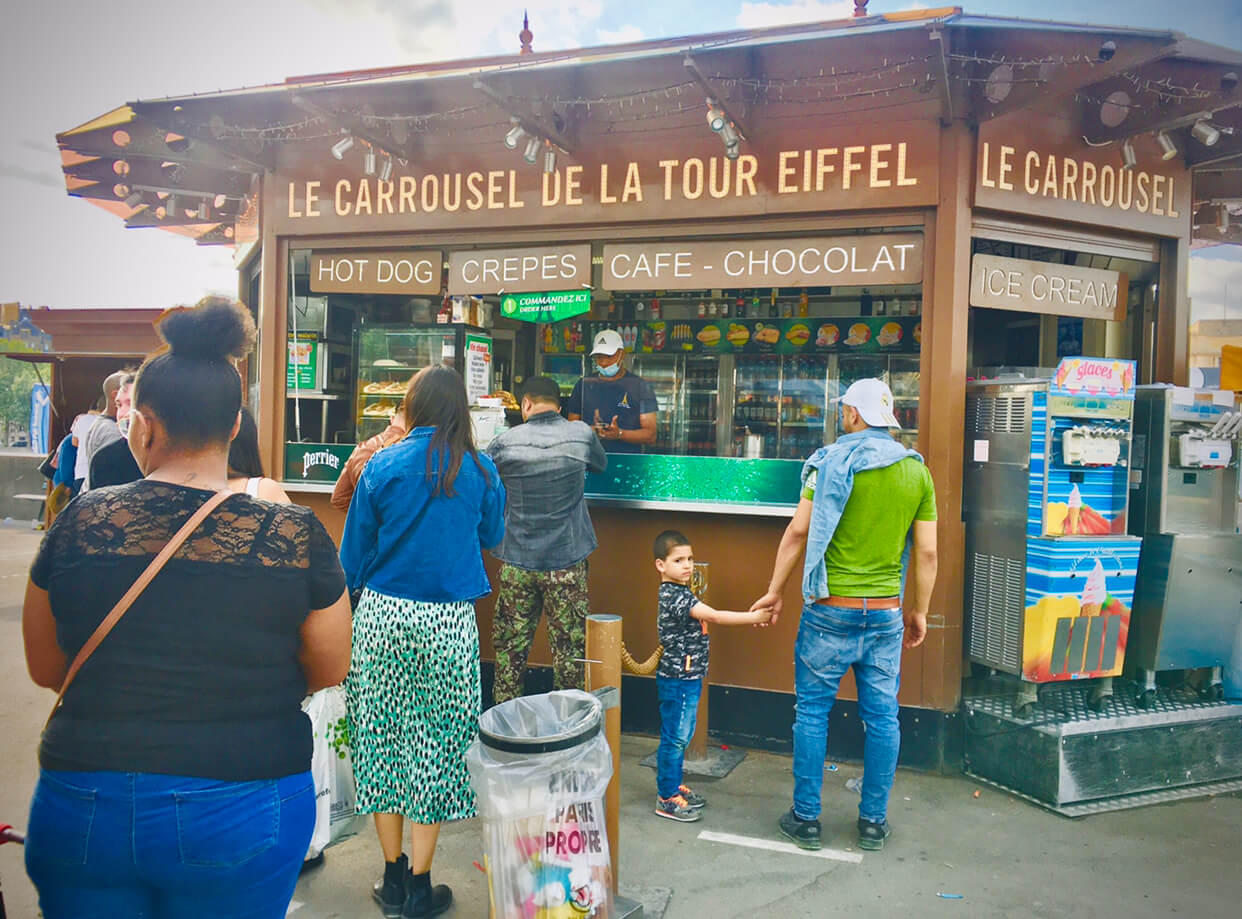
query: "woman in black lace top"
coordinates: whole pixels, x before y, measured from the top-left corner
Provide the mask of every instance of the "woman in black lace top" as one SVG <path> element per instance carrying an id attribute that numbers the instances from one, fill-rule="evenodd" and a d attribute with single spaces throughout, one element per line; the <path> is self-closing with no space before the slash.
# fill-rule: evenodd
<path id="1" fill-rule="evenodd" d="M 345 676 L 350 654 L 350 609 L 333 543 L 309 509 L 233 494 L 184 543 L 86 663 L 41 739 L 40 778 L 32 803 L 26 859 L 46 919 L 87 916 L 202 917 L 284 917 L 314 823 L 310 726 L 299 705 L 307 690 L 337 683 Z M 171 350 L 146 362 L 137 377 L 128 443 L 147 478 L 131 484 L 88 492 L 71 503 L 50 529 L 32 567 L 22 619 L 28 666 L 35 683 L 55 690 L 63 682 L 68 664 L 103 618 L 190 515 L 227 482 L 228 443 L 237 430 L 242 385 L 232 360 L 249 349 L 255 332 L 248 313 L 228 301 L 212 299 L 193 310 L 171 314 L 160 326 Z"/>

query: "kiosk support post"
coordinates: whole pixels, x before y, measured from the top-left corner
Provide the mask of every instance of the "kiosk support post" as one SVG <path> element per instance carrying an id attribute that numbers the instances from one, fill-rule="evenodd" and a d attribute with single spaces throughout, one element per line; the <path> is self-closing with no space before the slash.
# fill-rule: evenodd
<path id="1" fill-rule="evenodd" d="M 620 616 L 609 614 L 590 614 L 586 619 L 586 690 L 599 694 L 599 690 L 610 687 L 620 694 L 622 666 L 621 662 L 622 620 Z M 605 795 L 606 823 L 612 867 L 613 886 L 618 885 L 620 745 L 620 705 L 606 706 L 605 715 L 605 736 L 612 754 L 613 773 Z"/>

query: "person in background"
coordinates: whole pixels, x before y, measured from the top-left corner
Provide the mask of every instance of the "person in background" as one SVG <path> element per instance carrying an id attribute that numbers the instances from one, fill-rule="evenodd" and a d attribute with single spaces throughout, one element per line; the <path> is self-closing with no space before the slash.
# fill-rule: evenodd
<path id="1" fill-rule="evenodd" d="M 556 689 L 583 688 L 582 668 L 578 660 L 585 656 L 585 622 L 588 611 L 587 558 L 598 545 L 584 499 L 585 472 L 603 472 L 608 460 L 598 437 L 581 421 L 568 421 L 561 416 L 559 384 L 547 377 L 537 376 L 525 381 L 520 409 L 525 423 L 503 432 L 487 448 L 506 486 L 505 537 L 495 555 L 501 560 L 500 585 L 493 626 L 496 664 L 493 697 L 497 703 L 521 696 L 528 655 L 541 614 L 546 613 Z"/>
<path id="2" fill-rule="evenodd" d="M 71 490 L 74 496 L 81 492 L 89 472 L 89 466 L 85 451 L 85 442 L 86 436 L 100 417 L 99 413 L 93 409 L 76 417 L 71 425 L 68 438 L 73 449 L 74 462 L 72 468 Z"/>
<path id="3" fill-rule="evenodd" d="M 110 443 L 121 441 L 122 437 L 117 421 L 118 413 L 117 396 L 126 379 L 133 380 L 134 374 L 129 371 L 117 371 L 106 378 L 103 383 L 103 409 L 79 443 L 79 457 L 85 456 L 86 477 L 81 490 L 86 491 L 93 487 L 89 472 L 90 463 L 100 449 Z"/>
<path id="4" fill-rule="evenodd" d="M 493 461 L 475 450 L 464 381 L 452 367 L 437 365 L 421 370 L 410 383 L 403 403 L 407 437 L 373 455 L 361 470 L 345 524 L 340 555 L 351 591 L 362 590 L 355 610 L 353 654 L 345 689 L 359 813 L 372 813 L 386 865 L 372 892 L 385 916 L 412 919 L 436 915 L 452 905 L 452 891 L 445 885 L 432 886 L 430 874 L 440 823 L 474 817 L 477 806 L 465 763 L 465 752 L 476 734 L 480 706 L 479 647 L 474 600 L 490 592 L 480 548 L 494 548 L 503 539 L 505 491 Z M 411 854 L 402 853 L 405 821 L 410 823 Z"/>
<path id="5" fill-rule="evenodd" d="M 98 449 L 90 462 L 88 479 L 92 489 L 114 485 L 128 484 L 143 477 L 129 446 L 127 438 L 132 401 L 132 394 L 135 377 L 131 374 L 124 379 L 116 394 L 117 420 L 118 430 L 121 436 Z"/>
<path id="6" fill-rule="evenodd" d="M 770 607 L 779 615 L 783 589 L 805 547 L 803 607 L 795 648 L 794 794 L 792 808 L 778 820 L 780 832 L 801 848 L 815 850 L 821 847 L 821 797 L 829 715 L 843 675 L 852 666 L 857 687 L 859 715 L 865 727 L 864 766 L 857 826 L 859 848 L 881 850 L 891 832 L 886 816 L 900 748 L 898 688 L 902 649 L 919 646 L 926 636 L 928 609 L 937 572 L 937 514 L 934 485 L 922 458 L 896 441 L 887 429 L 898 427 L 889 386 L 875 378 L 855 381 L 838 400 L 844 436 L 815 452 L 803 466 L 801 499 L 780 541 L 768 591 L 751 608 Z M 907 561 L 912 564 L 913 589 L 902 611 Z"/>
<path id="7" fill-rule="evenodd" d="M 347 512 L 359 477 L 364 466 L 375 453 L 398 442 L 405 437 L 406 432 L 403 406 L 391 415 L 389 426 L 382 432 L 357 445 L 347 460 L 335 485 L 329 502 L 339 510 Z"/>
<path id="8" fill-rule="evenodd" d="M 81 670 L 43 733 L 39 750 L 40 776 L 31 804 L 25 858 L 45 919 L 115 916 L 154 919 L 284 919 L 315 822 L 311 728 L 300 704 L 307 691 L 336 684 L 346 675 L 350 646 L 350 607 L 332 540 L 309 508 L 274 505 L 232 493 L 179 548 Z M 170 313 L 157 329 L 170 349 L 146 362 L 137 374 L 128 439 L 145 479 L 75 497 L 50 528 L 32 565 L 22 616 L 27 668 L 36 685 L 57 690 L 65 680 L 70 661 L 170 539 L 207 500 L 227 487 L 227 447 L 239 424 L 241 381 L 232 361 L 252 348 L 256 331 L 248 312 L 231 301 L 210 296 L 195 309 Z"/>
<path id="9" fill-rule="evenodd" d="M 587 420 L 609 453 L 642 453 L 644 445 L 656 442 L 658 405 L 653 389 L 645 380 L 625 369 L 626 352 L 621 334 L 611 329 L 606 329 L 595 335 L 591 355 L 597 368 L 596 374 L 578 380 L 567 402 L 567 417 L 571 420 Z"/>
<path id="10" fill-rule="evenodd" d="M 228 488 L 235 492 L 243 492 L 251 497 L 288 505 L 291 500 L 283 488 L 275 481 L 265 476 L 261 458 L 259 454 L 258 432 L 255 420 L 248 408 L 242 407 L 241 418 L 237 434 L 230 443 L 228 457 L 229 475 Z"/>

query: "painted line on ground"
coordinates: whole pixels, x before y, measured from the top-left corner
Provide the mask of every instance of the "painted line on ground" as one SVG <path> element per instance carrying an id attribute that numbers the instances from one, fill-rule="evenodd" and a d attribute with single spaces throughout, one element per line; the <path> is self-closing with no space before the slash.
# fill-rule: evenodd
<path id="1" fill-rule="evenodd" d="M 701 831 L 697 838 L 701 840 L 797 855 L 806 856 L 857 864 L 864 860 L 861 853 L 829 849 L 809 850 L 802 849 L 792 843 L 762 838 L 757 838 L 711 831 Z"/>

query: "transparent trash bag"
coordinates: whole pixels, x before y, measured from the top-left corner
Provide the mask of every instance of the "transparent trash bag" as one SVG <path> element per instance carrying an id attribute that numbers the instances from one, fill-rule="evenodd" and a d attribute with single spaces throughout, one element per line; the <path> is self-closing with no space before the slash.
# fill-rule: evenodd
<path id="1" fill-rule="evenodd" d="M 612 756 L 602 731 L 603 705 L 592 695 L 575 689 L 509 700 L 482 714 L 478 736 L 467 751 L 466 759 L 482 818 L 491 914 L 496 919 L 606 919 L 613 915 L 611 864 L 605 823 L 604 794 L 612 773 Z"/>

